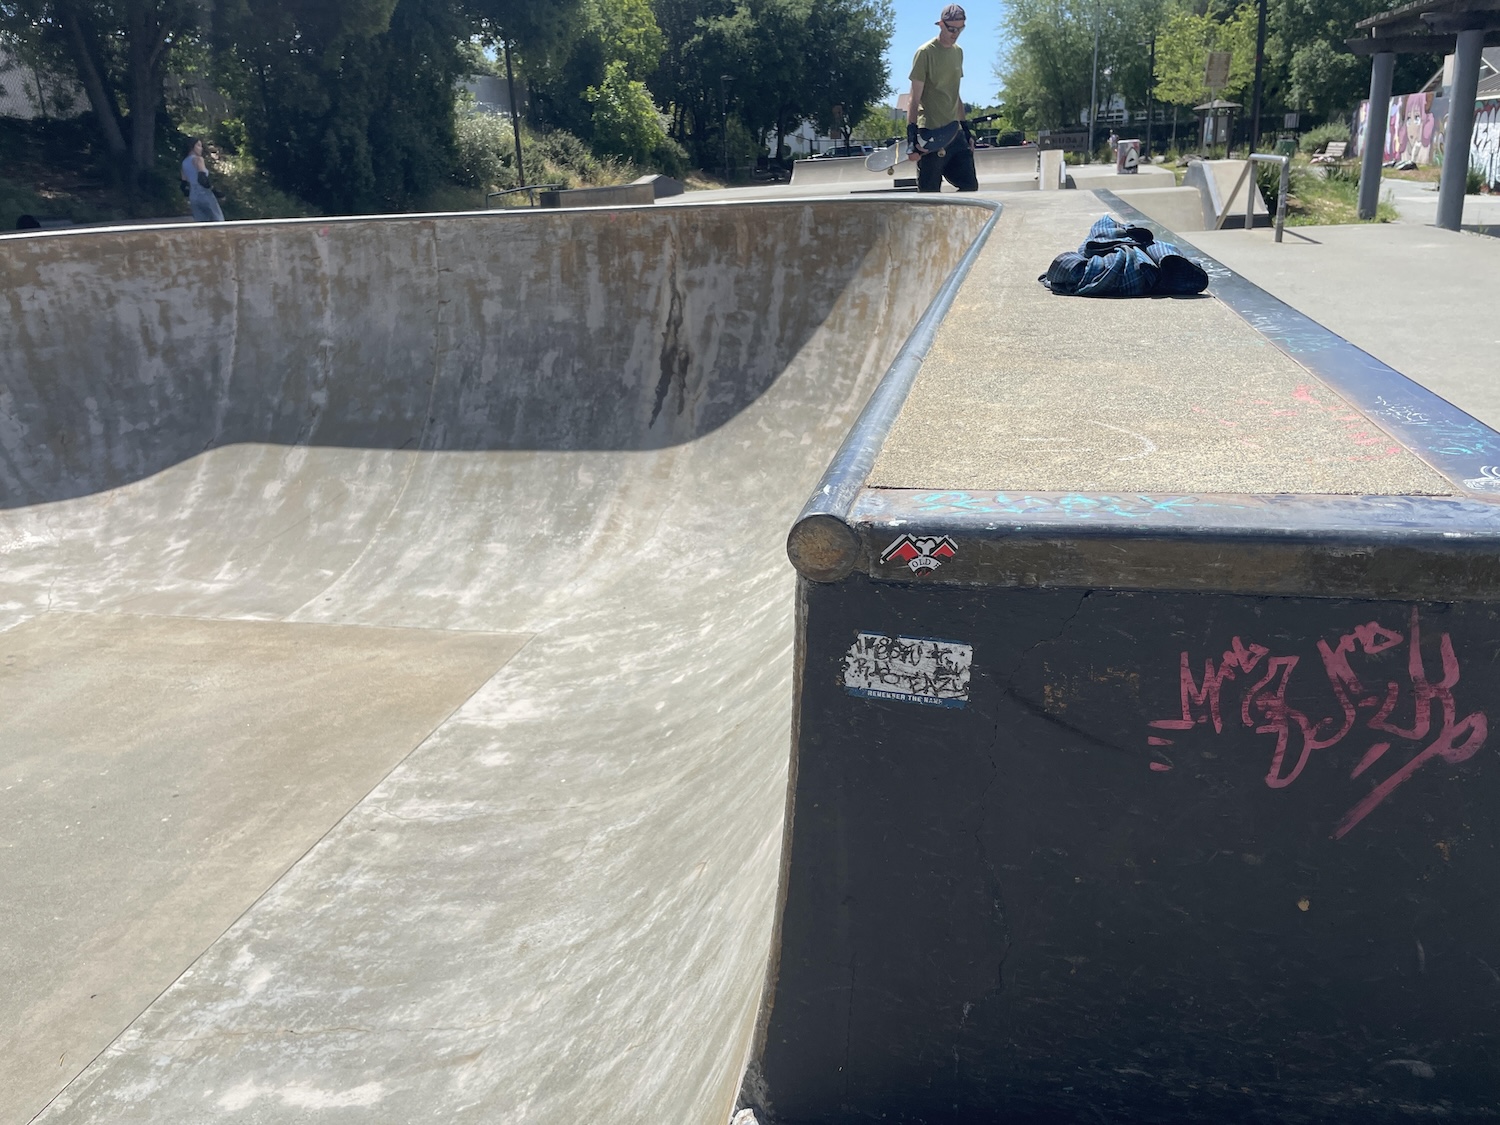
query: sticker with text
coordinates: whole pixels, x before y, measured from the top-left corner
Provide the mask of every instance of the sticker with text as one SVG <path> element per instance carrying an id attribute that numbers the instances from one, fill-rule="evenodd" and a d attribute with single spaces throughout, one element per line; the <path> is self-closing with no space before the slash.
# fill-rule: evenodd
<path id="1" fill-rule="evenodd" d="M 914 574 L 937 569 L 944 560 L 954 557 L 957 552 L 957 545 L 950 536 L 916 536 L 904 534 L 888 546 L 879 558 L 881 563 L 904 562 Z"/>
<path id="2" fill-rule="evenodd" d="M 936 639 L 885 635 L 860 632 L 847 652 L 844 660 L 843 683 L 849 694 L 865 698 L 887 699 L 948 708 L 962 708 L 967 703 L 973 647 L 958 642 Z"/>

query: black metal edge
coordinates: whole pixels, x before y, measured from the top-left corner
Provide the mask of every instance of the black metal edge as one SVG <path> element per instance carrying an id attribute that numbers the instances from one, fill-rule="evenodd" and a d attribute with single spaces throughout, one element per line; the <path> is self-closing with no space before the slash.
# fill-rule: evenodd
<path id="1" fill-rule="evenodd" d="M 1473 494 L 1500 493 L 1500 434 L 1444 399 L 1265 291 L 1131 206 L 1107 189 L 1095 189 L 1095 196 L 1126 219 L 1175 244 L 1209 273 L 1212 293 L 1285 354 L 1318 377 L 1460 489 Z"/>
<path id="2" fill-rule="evenodd" d="M 943 319 L 994 228 L 1004 207 L 998 200 L 941 200 L 942 205 L 980 206 L 993 212 L 965 253 L 934 296 L 871 395 L 789 532 L 787 543 L 788 556 L 801 575 L 816 581 L 834 581 L 848 574 L 856 561 L 853 550 L 857 538 L 848 524 L 848 516 L 907 397 Z"/>
<path id="3" fill-rule="evenodd" d="M 967 533 L 946 524 L 930 527 L 859 523 L 856 570 L 881 584 L 1004 588 L 1105 589 L 1138 592 L 1205 592 L 1268 596 L 1448 601 L 1493 600 L 1500 591 L 1500 535 L 1446 539 L 1437 534 L 1420 539 L 1399 538 L 1386 541 L 1349 533 L 1325 535 L 1277 533 L 1225 535 L 1168 534 L 1134 527 L 1128 536 L 1103 533 L 1077 534 L 1073 528 L 986 529 Z"/>

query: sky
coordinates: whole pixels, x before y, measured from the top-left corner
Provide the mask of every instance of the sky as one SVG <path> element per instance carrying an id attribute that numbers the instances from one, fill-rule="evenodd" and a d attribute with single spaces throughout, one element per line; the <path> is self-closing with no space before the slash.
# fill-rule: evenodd
<path id="1" fill-rule="evenodd" d="M 998 86 L 993 73 L 1000 45 L 999 27 L 1001 11 L 999 0 L 977 0 L 973 3 L 957 0 L 964 5 L 967 17 L 966 27 L 957 44 L 964 50 L 964 78 L 960 89 L 965 103 L 982 106 L 994 103 Z M 893 105 L 898 95 L 908 92 L 911 59 L 917 49 L 937 34 L 936 20 L 948 0 L 894 0 L 895 26 L 891 49 L 886 59 L 892 92 L 887 99 Z"/>

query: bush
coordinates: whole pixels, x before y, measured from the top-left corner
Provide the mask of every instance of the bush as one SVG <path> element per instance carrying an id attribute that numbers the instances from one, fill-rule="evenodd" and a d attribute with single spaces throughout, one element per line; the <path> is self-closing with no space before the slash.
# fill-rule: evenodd
<path id="1" fill-rule="evenodd" d="M 1299 140 L 1299 151 L 1304 154 L 1312 154 L 1322 151 L 1329 142 L 1338 141 L 1349 142 L 1351 138 L 1348 124 L 1333 122 L 1316 127 L 1302 134 Z"/>
<path id="2" fill-rule="evenodd" d="M 661 115 L 644 83 L 630 79 L 625 63 L 614 60 L 607 65 L 604 80 L 600 86 L 587 88 L 584 97 L 593 107 L 592 121 L 595 145 L 605 152 L 639 163 L 647 162 L 668 138 Z"/>
<path id="3" fill-rule="evenodd" d="M 1482 170 L 1471 166 L 1466 171 L 1465 194 L 1479 195 L 1484 185 L 1484 178 Z"/>
<path id="4" fill-rule="evenodd" d="M 218 196 L 226 219 L 249 219 L 303 217 L 317 215 L 318 211 L 306 202 L 275 187 L 243 150 L 238 156 L 222 155 L 215 161 L 212 176 L 214 191 Z"/>
<path id="5" fill-rule="evenodd" d="M 679 180 L 684 180 L 690 168 L 690 158 L 688 152 L 682 145 L 668 137 L 664 137 L 653 151 L 648 163 L 656 171 Z"/>
<path id="6" fill-rule="evenodd" d="M 577 136 L 559 129 L 537 134 L 521 124 L 522 157 L 528 185 L 559 185 L 569 188 L 627 183 L 641 174 L 637 163 L 616 155 L 599 156 Z M 509 119 L 498 115 L 460 111 L 456 118 L 457 161 L 452 179 L 460 187 L 483 192 L 500 191 L 520 186 L 520 178 L 516 171 L 514 137 Z M 680 179 L 687 173 L 688 155 L 682 147 L 662 134 L 642 162 Z M 524 205 L 528 198 L 523 194 L 506 201 Z"/>
<path id="7" fill-rule="evenodd" d="M 455 135 L 457 159 L 453 174 L 454 180 L 462 186 L 486 191 L 501 190 L 517 186 L 518 180 L 514 166 L 514 136 L 510 122 L 500 115 L 481 112 L 460 112 L 455 119 Z"/>

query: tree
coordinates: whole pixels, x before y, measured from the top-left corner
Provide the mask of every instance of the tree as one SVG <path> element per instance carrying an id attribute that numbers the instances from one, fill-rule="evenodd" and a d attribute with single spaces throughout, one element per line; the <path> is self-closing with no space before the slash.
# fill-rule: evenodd
<path id="1" fill-rule="evenodd" d="M 1076 123 L 1086 114 L 1090 97 L 1092 74 L 1092 50 L 1097 20 L 1102 38 L 1104 13 L 1097 0 L 1015 0 L 1006 8 L 1005 25 L 1010 44 L 995 71 L 1004 88 L 1006 101 L 1030 129 Z"/>
<path id="2" fill-rule="evenodd" d="M 624 112 L 627 105 L 639 102 L 639 93 L 628 88 L 631 83 L 642 84 L 656 68 L 666 43 L 648 0 L 582 0 L 576 16 L 575 33 L 565 50 L 558 50 L 555 42 L 548 51 L 527 54 L 526 67 L 536 117 L 542 123 L 566 130 L 587 140 L 594 140 L 594 119 L 598 104 L 614 107 L 606 113 Z M 646 118 L 641 117 L 641 128 L 646 128 Z M 618 120 L 608 128 L 617 129 Z"/>
<path id="3" fill-rule="evenodd" d="M 883 62 L 894 20 L 887 0 L 703 0 L 656 0 L 656 15 L 669 44 L 662 63 L 650 81 L 660 100 L 671 107 L 673 136 L 692 147 L 699 162 L 711 163 L 727 117 L 733 117 L 759 139 L 774 131 L 778 143 L 804 119 L 813 119 L 826 129 L 832 127 L 833 107 L 839 104 L 851 123 L 887 93 Z"/>
<path id="4" fill-rule="evenodd" d="M 627 64 L 619 59 L 608 63 L 602 84 L 585 90 L 585 99 L 593 108 L 593 134 L 596 148 L 644 164 L 667 143 L 668 139 L 661 122 L 661 115 L 643 82 L 630 78 Z"/>
<path id="5" fill-rule="evenodd" d="M 1355 35 L 1355 23 L 1397 5 L 1390 0 L 1272 0 L 1268 13 L 1268 26 L 1280 64 L 1286 96 L 1291 107 L 1324 117 L 1350 112 L 1367 96 L 1370 77 L 1370 60 L 1352 55 L 1343 42 Z M 1442 54 L 1397 54 L 1393 86 L 1395 92 L 1416 92 L 1442 64 Z"/>
<path id="6" fill-rule="evenodd" d="M 843 0 L 814 4 L 809 26 L 811 44 L 805 57 L 806 75 L 805 86 L 812 103 L 804 108 L 805 115 L 814 119 L 823 132 L 830 132 L 834 122 L 833 106 L 842 106 L 842 121 L 850 126 L 890 92 L 883 59 L 893 33 L 894 17 L 889 0 Z M 778 142 L 782 133 L 778 122 Z"/>
<path id="7" fill-rule="evenodd" d="M 157 123 L 164 99 L 164 81 L 173 47 L 180 39 L 195 37 L 205 24 L 208 0 L 12 0 L 0 3 L 0 26 L 31 51 L 52 59 L 67 60 L 88 97 L 92 113 L 122 181 L 137 195 L 146 189 L 156 164 Z"/>
<path id="8" fill-rule="evenodd" d="M 1202 13 L 1182 9 L 1173 14 L 1156 43 L 1157 95 L 1165 103 L 1190 106 L 1207 99 L 1210 93 L 1204 82 L 1209 52 L 1230 52 L 1231 60 L 1228 82 L 1216 95 L 1231 100 L 1241 98 L 1253 82 L 1257 17 L 1255 5 L 1246 3 L 1230 11 L 1210 9 Z"/>
<path id="9" fill-rule="evenodd" d="M 444 0 L 229 0 L 217 24 L 226 47 L 225 71 L 243 108 L 250 147 L 275 184 L 330 213 L 355 213 L 398 208 L 432 183 L 428 168 L 450 164 L 453 84 L 458 68 L 457 41 L 466 29 Z"/>

